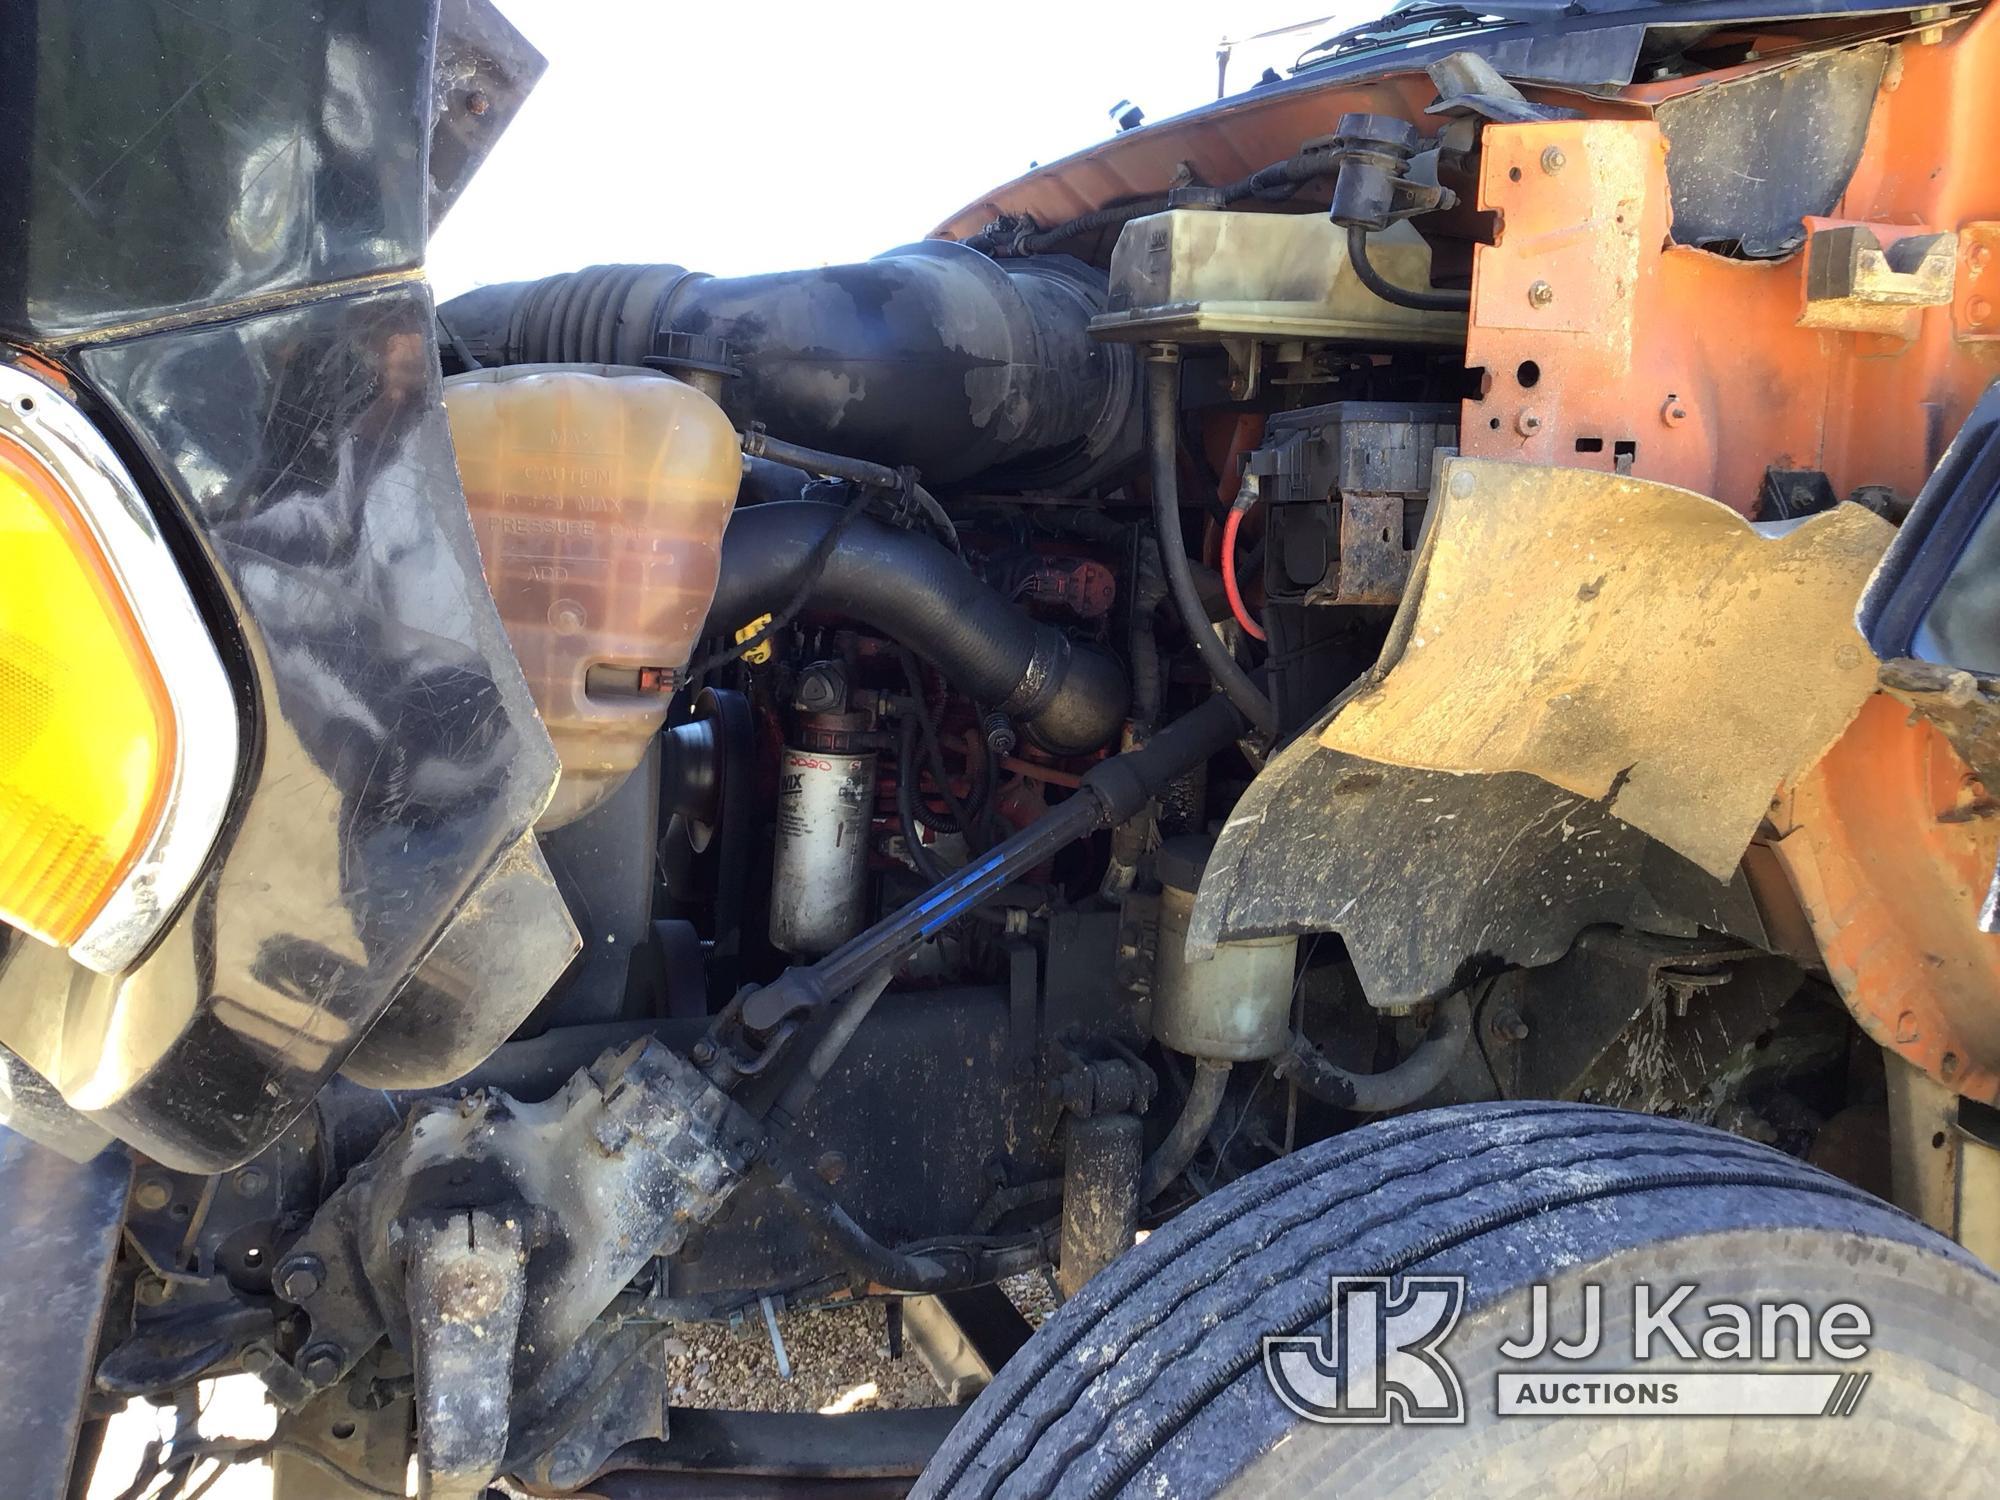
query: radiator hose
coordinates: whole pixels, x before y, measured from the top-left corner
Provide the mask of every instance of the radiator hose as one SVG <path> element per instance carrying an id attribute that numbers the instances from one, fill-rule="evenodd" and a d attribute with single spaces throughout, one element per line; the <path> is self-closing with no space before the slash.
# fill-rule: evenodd
<path id="1" fill-rule="evenodd" d="M 1161 1194 L 1185 1170 L 1213 1126 L 1223 1102 L 1231 1070 L 1229 1061 L 1197 1058 L 1195 1076 L 1181 1113 L 1168 1135 L 1143 1166 L 1137 1201 L 1142 1209 Z"/>
<path id="2" fill-rule="evenodd" d="M 1407 1106 L 1424 1097 L 1442 1082 L 1467 1047 L 1472 1027 L 1469 998 L 1461 991 L 1439 1002 L 1429 1035 L 1403 1061 L 1380 1073 L 1354 1073 L 1335 1064 L 1301 1034 L 1294 1033 L 1289 1049 L 1273 1061 L 1274 1073 L 1295 1082 L 1302 1091 L 1329 1104 L 1358 1113 L 1378 1113 Z"/>
<path id="3" fill-rule="evenodd" d="M 806 607 L 856 619 L 934 662 L 955 687 L 988 708 L 1006 712 L 1044 749 L 1061 754 L 1084 753 L 1102 746 L 1120 732 L 1130 704 L 1128 677 L 1116 658 L 1090 645 L 1073 644 L 1060 629 L 1034 620 L 981 580 L 940 542 L 857 515 L 848 521 L 809 589 Z M 818 541 L 841 520 L 842 507 L 804 500 L 738 508 L 725 531 L 718 584 L 706 633 L 726 636 L 789 601 Z"/>

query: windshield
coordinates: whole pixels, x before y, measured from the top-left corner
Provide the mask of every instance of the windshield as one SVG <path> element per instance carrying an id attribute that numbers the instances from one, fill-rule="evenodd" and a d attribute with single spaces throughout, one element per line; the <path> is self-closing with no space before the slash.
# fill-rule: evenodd
<path id="1" fill-rule="evenodd" d="M 1653 8 L 1658 0 L 1626 0 L 1622 3 L 1595 3 L 1586 7 L 1569 0 L 1500 0 L 1478 5 L 1448 3 L 1444 0 L 1402 0 L 1381 17 L 1348 28 L 1318 42 L 1301 54 L 1295 66 L 1307 68 L 1356 54 L 1422 42 L 1457 33 L 1483 31 L 1530 22 L 1555 20 L 1586 14 L 1628 9 Z"/>

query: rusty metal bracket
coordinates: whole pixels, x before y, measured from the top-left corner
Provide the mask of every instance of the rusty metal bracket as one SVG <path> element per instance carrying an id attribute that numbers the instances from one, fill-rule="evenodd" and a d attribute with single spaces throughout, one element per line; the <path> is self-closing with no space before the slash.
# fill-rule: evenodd
<path id="1" fill-rule="evenodd" d="M 2000 338 L 2000 221 L 1980 221 L 1966 224 L 1960 229 L 1954 292 L 1952 302 L 1955 337 L 1962 341 L 1982 341 Z"/>
<path id="2" fill-rule="evenodd" d="M 1957 260 L 1957 238 L 1949 233 L 1913 231 L 1897 226 L 1830 224 L 1808 219 L 1804 304 L 1798 322 L 1806 327 L 1914 338 L 1921 309 L 1952 304 Z"/>
<path id="3" fill-rule="evenodd" d="M 674 1051 L 648 1038 L 579 1072 L 555 1099 L 527 1105 L 493 1091 L 421 1106 L 331 1198 L 278 1265 L 274 1287 L 309 1315 L 312 1329 L 292 1369 L 311 1391 L 333 1385 L 384 1337 L 415 1364 L 420 1462 L 443 1486 L 479 1486 L 499 1473 L 540 1468 L 566 1485 L 582 1481 L 603 1453 L 648 1431 L 609 1432 L 582 1417 L 602 1404 L 663 1327 L 632 1286 L 655 1256 L 669 1255 L 738 1188 L 764 1142 L 755 1122 Z"/>
<path id="4" fill-rule="evenodd" d="M 964 1405 L 989 1384 L 1001 1368 L 1025 1344 L 1033 1330 L 999 1287 L 990 1285 L 931 1296 L 912 1297 L 902 1301 L 904 1327 L 913 1350 L 953 1405 Z"/>
<path id="5" fill-rule="evenodd" d="M 1132 1245 L 1137 1225 L 1144 1140 L 1140 1119 L 1131 1113 L 1070 1118 L 1066 1128 L 1059 1277 L 1066 1296 L 1074 1296 L 1091 1277 Z"/>
<path id="6" fill-rule="evenodd" d="M 1746 944 L 1715 937 L 1678 939 L 1628 930 L 1593 928 L 1583 933 L 1569 953 L 1550 966 L 1509 972 L 1496 982 L 1481 1012 L 1485 1052 L 1509 1097 L 1571 1099 L 1589 1097 L 1634 1108 L 1686 1109 L 1722 1059 L 1760 1032 L 1797 980 L 1788 965 Z"/>
<path id="7" fill-rule="evenodd" d="M 1340 501 L 1338 585 L 1332 598 L 1311 602 L 1392 605 L 1401 600 L 1410 569 L 1412 555 L 1404 540 L 1404 499 L 1399 495 L 1344 492 Z"/>
<path id="8" fill-rule="evenodd" d="M 427 1496 L 457 1491 L 476 1497 L 505 1462 L 518 1334 L 526 1299 L 527 1248 L 520 1218 L 477 1208 L 408 1227 L 409 1259 L 407 1288 L 417 1400 L 416 1418 L 422 1482 Z"/>

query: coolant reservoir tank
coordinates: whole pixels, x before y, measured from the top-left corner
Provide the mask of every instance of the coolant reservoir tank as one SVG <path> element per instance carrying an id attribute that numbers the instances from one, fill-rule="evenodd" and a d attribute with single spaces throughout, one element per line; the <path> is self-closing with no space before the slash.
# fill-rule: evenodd
<path id="1" fill-rule="evenodd" d="M 538 826 L 548 829 L 573 820 L 606 799 L 637 764 L 664 719 L 673 682 L 688 664 L 717 586 L 722 533 L 736 497 L 741 470 L 737 436 L 718 404 L 692 386 L 650 371 L 611 366 L 548 365 L 479 370 L 446 380 L 444 397 L 487 581 L 562 764 L 559 787 Z"/>

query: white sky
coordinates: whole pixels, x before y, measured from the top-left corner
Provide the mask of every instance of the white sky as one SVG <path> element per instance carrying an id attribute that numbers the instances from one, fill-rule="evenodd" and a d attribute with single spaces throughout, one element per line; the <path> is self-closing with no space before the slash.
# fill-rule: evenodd
<path id="1" fill-rule="evenodd" d="M 958 0 L 792 0 L 758 4 L 709 0 L 497 0 L 502 10 L 550 61 L 527 105 L 433 238 L 429 267 L 439 295 L 609 261 L 669 261 L 720 274 L 743 274 L 859 259 L 920 237 L 959 207 L 1026 170 L 1095 143 L 1113 132 L 1109 106 L 1130 97 L 1154 122 L 1215 97 L 1217 41 L 1338 14 L 1326 27 L 1236 48 L 1228 76 L 1231 94 L 1249 86 L 1268 63 L 1284 71 L 1303 49 L 1340 26 L 1388 8 L 1378 0 L 1017 0 L 975 7 Z"/>

